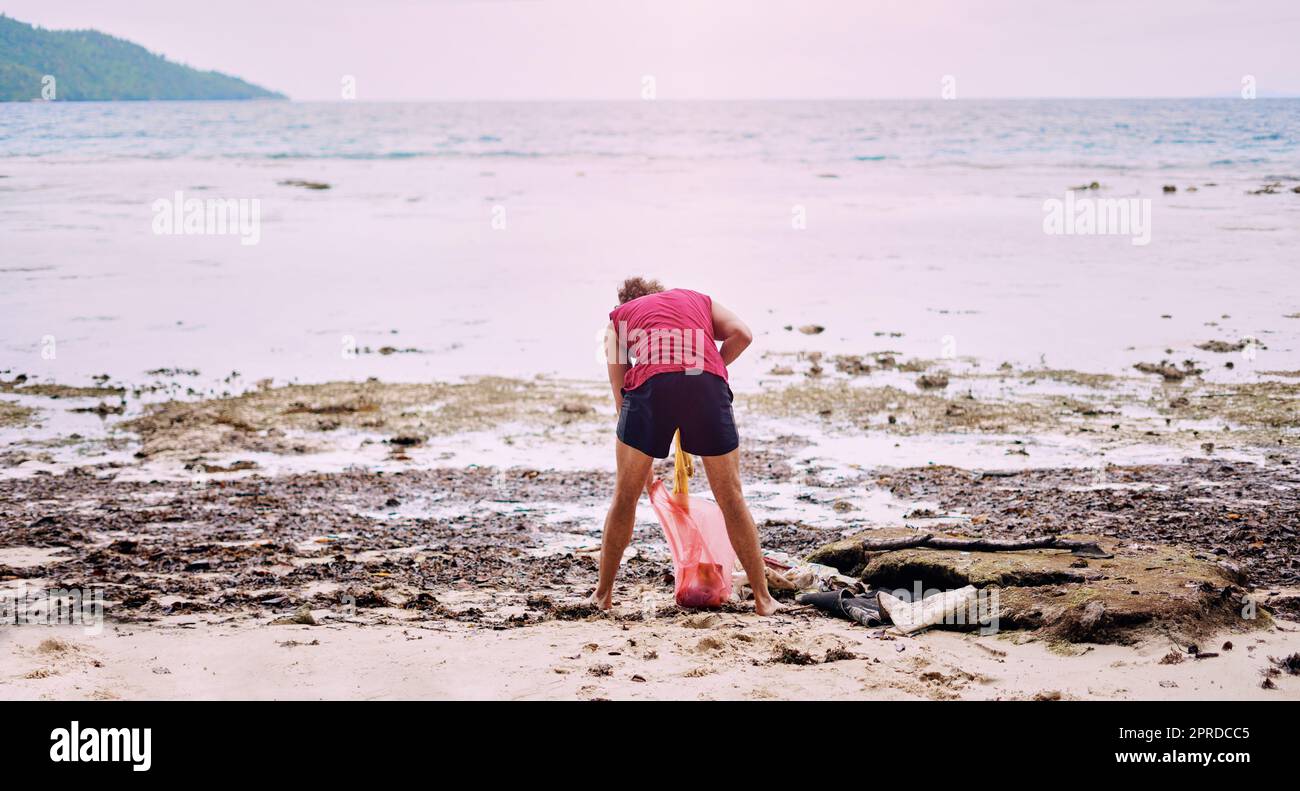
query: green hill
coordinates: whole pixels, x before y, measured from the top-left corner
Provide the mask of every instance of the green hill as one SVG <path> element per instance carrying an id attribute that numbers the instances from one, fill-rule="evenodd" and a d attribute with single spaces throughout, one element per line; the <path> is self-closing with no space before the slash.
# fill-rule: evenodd
<path id="1" fill-rule="evenodd" d="M 55 99 L 65 101 L 122 100 L 192 100 L 285 99 L 283 95 L 216 71 L 201 71 L 170 61 L 133 43 L 92 30 L 58 31 L 44 30 L 0 14 L 0 101 L 28 101 L 41 98 L 46 75 L 54 77 Z"/>

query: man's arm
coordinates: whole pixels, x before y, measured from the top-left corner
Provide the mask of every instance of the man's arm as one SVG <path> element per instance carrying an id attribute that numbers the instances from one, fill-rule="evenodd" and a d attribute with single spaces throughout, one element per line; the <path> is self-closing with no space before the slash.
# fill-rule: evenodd
<path id="1" fill-rule="evenodd" d="M 724 363 L 729 366 L 750 344 L 753 338 L 751 330 L 735 313 L 723 306 L 715 300 L 712 304 L 712 315 L 714 338 L 722 340 L 720 353 Z"/>
<path id="2" fill-rule="evenodd" d="M 620 414 L 623 400 L 622 390 L 627 372 L 631 366 L 628 362 L 618 362 L 627 359 L 627 355 L 620 345 L 620 340 L 612 322 L 606 327 L 605 338 L 605 353 L 607 364 L 608 375 L 614 398 L 616 416 Z M 645 484 L 645 489 L 648 495 L 651 486 L 655 480 L 653 465 L 648 469 Z"/>
<path id="3" fill-rule="evenodd" d="M 626 373 L 630 369 L 630 365 L 626 362 L 627 358 L 626 352 L 621 354 L 620 342 L 612 321 L 607 326 L 605 333 L 605 358 L 607 362 L 608 375 L 614 398 L 616 416 L 621 409 L 622 401 L 622 390 Z"/>

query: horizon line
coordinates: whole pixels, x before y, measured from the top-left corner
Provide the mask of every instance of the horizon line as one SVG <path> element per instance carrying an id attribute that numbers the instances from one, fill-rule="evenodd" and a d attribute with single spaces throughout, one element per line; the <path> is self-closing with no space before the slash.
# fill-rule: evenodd
<path id="1" fill-rule="evenodd" d="M 632 103 L 640 104 L 669 103 L 771 102 L 776 103 L 819 102 L 916 102 L 955 103 L 978 101 L 1156 101 L 1229 100 L 1247 102 L 1263 100 L 1287 100 L 1300 99 L 1300 93 L 1263 95 L 1248 99 L 1233 94 L 1211 95 L 1060 96 L 974 96 L 949 99 L 931 96 L 871 97 L 690 97 L 648 99 L 620 97 L 540 97 L 487 98 L 445 97 L 354 99 L 331 98 L 257 97 L 234 99 L 95 99 L 44 101 L 37 99 L 28 101 L 0 102 L 10 104 L 73 104 L 151 102 L 278 102 L 330 104 L 479 103 Z"/>

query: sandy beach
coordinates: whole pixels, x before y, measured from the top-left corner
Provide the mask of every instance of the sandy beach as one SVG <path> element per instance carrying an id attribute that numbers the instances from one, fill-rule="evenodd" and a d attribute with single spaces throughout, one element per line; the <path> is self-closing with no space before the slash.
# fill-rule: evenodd
<path id="1" fill-rule="evenodd" d="M 15 698 L 194 698 L 1143 699 L 1295 699 L 1300 686 L 1277 662 L 1300 650 L 1296 451 L 1287 434 L 1294 400 L 1273 401 L 1292 386 L 1167 385 L 1161 377 L 1002 370 L 996 377 L 949 362 L 943 389 L 916 385 L 937 366 L 873 356 L 837 361 L 806 353 L 773 362 L 789 384 L 737 399 L 750 446 L 743 470 L 765 548 L 801 556 L 861 531 L 938 531 L 985 537 L 1084 535 L 1101 539 L 1117 560 L 1074 561 L 1080 573 L 1000 577 L 1008 604 L 1029 596 L 995 635 L 936 629 L 909 636 L 841 621 L 786 600 L 789 611 L 765 620 L 739 602 L 717 613 L 684 611 L 672 603 L 671 566 L 662 533 L 645 503 L 610 614 L 584 603 L 595 581 L 600 522 L 613 478 L 607 462 L 611 418 L 594 382 L 491 379 L 444 385 L 367 382 L 256 388 L 241 396 L 135 405 L 135 395 L 8 383 L 29 421 L 123 399 L 123 416 L 105 409 L 101 431 L 9 443 L 0 490 L 0 574 L 6 594 L 50 588 L 103 590 L 103 630 L 31 625 L 4 629 L 2 694 Z M 1060 620 L 1078 607 L 1040 607 L 1083 586 L 1102 592 L 1112 623 L 1092 634 L 1066 636 Z M 859 449 L 887 439 L 901 457 L 945 448 L 978 464 L 861 464 Z M 1165 606 L 1180 587 L 1208 585 L 1213 593 L 1180 609 Z M 1215 597 L 1249 597 L 1260 615 L 1239 619 L 1234 598 L 1219 613 Z M 1040 451 L 1073 463 L 1036 466 Z M 492 464 L 500 458 L 536 460 L 538 466 Z M 1041 381 L 1070 392 L 1034 394 Z"/>
<path id="2" fill-rule="evenodd" d="M 1032 102 L 419 104 L 141 105 L 133 116 L 100 104 L 16 107 L 0 168 L 6 242 L 0 284 L 0 596 L 60 588 L 103 592 L 103 629 L 29 625 L 0 627 L 0 698 L 47 698 L 1298 699 L 1300 684 L 1286 658 L 1300 653 L 1300 307 L 1289 288 L 1300 198 L 1290 139 L 1270 133 L 1298 112 L 1290 100 Z M 644 499 L 611 614 L 587 607 L 613 475 L 614 415 L 597 345 L 618 281 L 638 273 L 708 292 L 751 323 L 755 343 L 730 370 L 743 446 L 742 479 L 766 550 L 833 559 L 839 572 L 871 584 L 918 582 L 1003 590 L 1007 615 L 996 635 L 936 628 L 907 637 L 823 615 L 782 594 L 787 611 L 761 620 L 744 601 L 704 615 L 676 608 L 664 535 Z M 1052 548 L 1002 554 L 857 551 L 865 535 L 995 539 L 1087 536 L 1112 557 L 1086 560 Z M 259 201 L 257 236 L 160 232 L 152 205 L 169 205 L 187 197 Z M 1045 230 L 1052 202 L 1133 201 L 1149 210 L 1149 237 Z"/>
<path id="3" fill-rule="evenodd" d="M 574 700 L 1296 700 L 1297 680 L 1281 677 L 1272 691 L 1259 687 L 1270 658 L 1297 650 L 1297 624 L 1285 621 L 1262 633 L 1219 635 L 1234 647 L 1214 658 L 1162 665 L 1170 645 L 1158 639 L 1138 646 L 1090 645 L 1071 655 L 1052 650 L 1040 642 L 981 638 L 946 631 L 887 641 L 822 616 L 783 616 L 768 620 L 735 613 L 668 617 L 650 623 L 606 617 L 503 630 L 481 629 L 391 611 L 370 613 L 365 619 L 307 627 L 170 618 L 151 625 L 116 625 L 91 638 L 69 628 L 14 629 L 1 646 L 9 670 L 2 686 L 6 699 L 149 700 L 341 699 Z"/>

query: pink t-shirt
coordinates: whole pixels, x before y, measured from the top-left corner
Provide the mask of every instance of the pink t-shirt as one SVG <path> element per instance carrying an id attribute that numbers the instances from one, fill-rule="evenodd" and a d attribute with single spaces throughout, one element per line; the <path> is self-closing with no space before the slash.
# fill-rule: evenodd
<path id="1" fill-rule="evenodd" d="M 711 297 L 698 292 L 684 289 L 674 289 L 634 299 L 615 308 L 609 315 L 619 339 L 620 354 L 626 351 L 634 360 L 621 360 L 635 363 L 625 376 L 624 389 L 631 391 L 658 373 L 683 371 L 713 374 L 727 380 L 727 370 L 719 352 L 713 332 Z"/>

